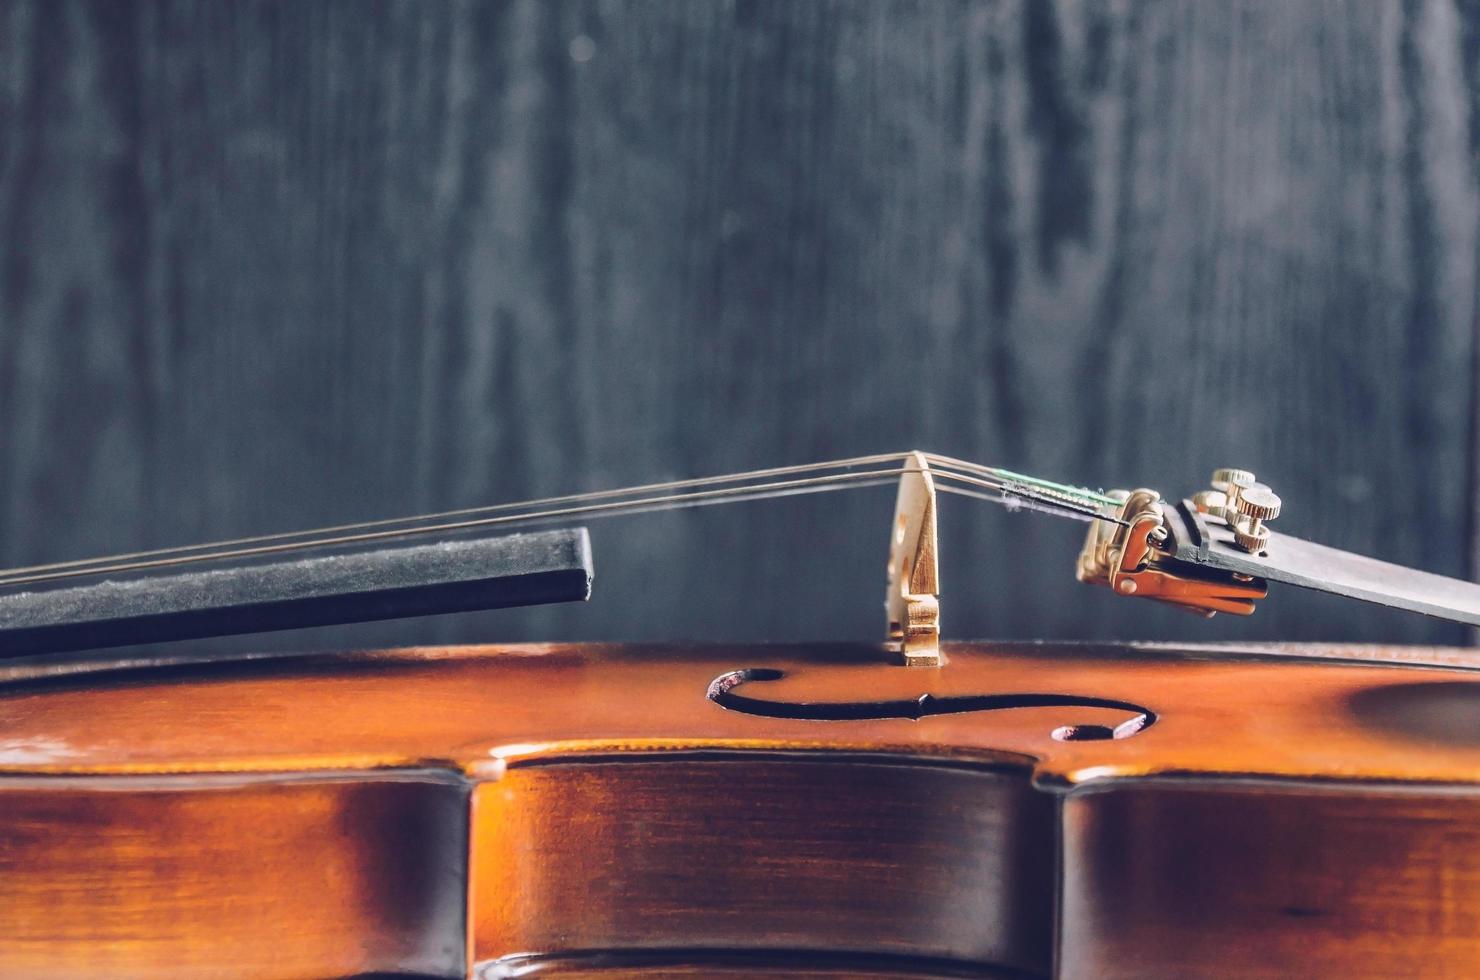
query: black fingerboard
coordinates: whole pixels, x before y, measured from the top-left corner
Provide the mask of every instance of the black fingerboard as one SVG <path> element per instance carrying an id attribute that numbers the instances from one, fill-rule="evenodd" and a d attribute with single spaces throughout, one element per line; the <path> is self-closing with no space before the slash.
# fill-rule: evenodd
<path id="1" fill-rule="evenodd" d="M 0 658 L 467 611 L 588 600 L 593 576 L 589 537 L 585 527 L 492 537 L 470 538 L 150 575 L 146 577 L 0 593 Z"/>

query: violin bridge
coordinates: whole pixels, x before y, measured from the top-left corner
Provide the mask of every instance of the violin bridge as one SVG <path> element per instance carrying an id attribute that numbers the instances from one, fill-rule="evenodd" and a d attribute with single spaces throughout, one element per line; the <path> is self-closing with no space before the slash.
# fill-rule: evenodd
<path id="1" fill-rule="evenodd" d="M 905 666 L 939 667 L 943 662 L 939 647 L 939 577 L 937 556 L 936 497 L 934 482 L 928 461 L 921 452 L 908 453 L 900 478 L 891 533 L 886 602 L 889 647 L 899 654 Z"/>

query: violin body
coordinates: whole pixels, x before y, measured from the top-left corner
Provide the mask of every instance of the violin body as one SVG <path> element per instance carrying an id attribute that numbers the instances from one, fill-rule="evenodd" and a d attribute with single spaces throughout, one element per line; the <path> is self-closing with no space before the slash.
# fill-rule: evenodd
<path id="1" fill-rule="evenodd" d="M 191 664 L 118 663 L 76 675 L 61 665 L 8 668 L 0 714 L 0 976 L 328 977 L 364 974 L 520 976 L 1288 976 L 1460 975 L 1480 967 L 1480 678 L 1472 652 L 1454 649 L 1122 647 L 948 644 L 942 669 L 895 668 L 875 649 L 842 645 L 738 647 L 580 645 L 453 647 Z"/>

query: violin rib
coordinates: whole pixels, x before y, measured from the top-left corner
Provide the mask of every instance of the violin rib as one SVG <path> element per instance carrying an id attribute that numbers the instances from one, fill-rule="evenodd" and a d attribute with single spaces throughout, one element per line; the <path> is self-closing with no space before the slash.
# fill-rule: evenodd
<path id="1" fill-rule="evenodd" d="M 1437 650 L 1400 666 L 1387 651 L 1312 646 L 1303 660 L 1250 648 L 1108 647 L 953 643 L 941 671 L 894 669 L 882 647 L 544 645 L 421 649 L 163 666 L 128 664 L 78 677 L 41 666 L 11 669 L 0 689 L 0 976 L 593 976 L 1388 976 L 1422 969 L 1467 976 L 1480 960 L 1480 729 L 1480 678 L 1472 652 Z M 726 707 L 711 692 L 741 671 L 770 708 L 760 713 Z M 894 710 L 915 701 L 951 710 Z"/>

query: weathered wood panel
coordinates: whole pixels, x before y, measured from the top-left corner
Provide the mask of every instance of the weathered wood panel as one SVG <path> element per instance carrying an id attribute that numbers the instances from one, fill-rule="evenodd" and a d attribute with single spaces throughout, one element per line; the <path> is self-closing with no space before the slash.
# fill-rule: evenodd
<path id="1" fill-rule="evenodd" d="M 1085 482 L 1190 488 L 1215 464 L 1251 464 L 1284 494 L 1283 529 L 1454 575 L 1471 571 L 1480 7 L 1443 0 L 1276 3 L 916 2 L 101 3 L 0 2 L 0 559 L 14 563 L 913 446 Z M 887 492 L 643 518 L 594 528 L 598 578 L 593 606 L 316 634 L 315 643 L 507 637 L 864 638 L 878 633 Z M 1211 622 L 1081 589 L 1069 574 L 1078 527 L 953 503 L 944 514 L 948 635 L 1458 640 L 1461 630 L 1285 591 L 1250 622 Z"/>

